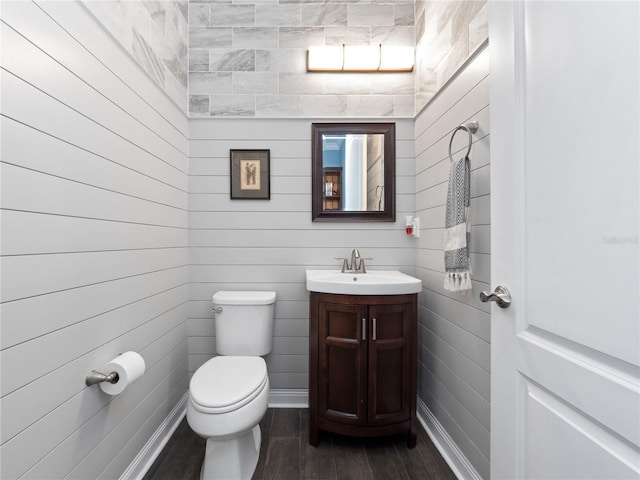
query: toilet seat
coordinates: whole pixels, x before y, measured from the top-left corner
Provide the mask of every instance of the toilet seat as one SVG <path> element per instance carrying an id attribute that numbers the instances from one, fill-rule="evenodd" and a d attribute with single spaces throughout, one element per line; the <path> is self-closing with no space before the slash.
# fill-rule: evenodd
<path id="1" fill-rule="evenodd" d="M 211 359 L 197 369 L 190 382 L 190 395 L 192 403 L 195 409 L 201 412 L 211 414 L 222 414 L 236 410 L 249 403 L 259 395 L 268 383 L 266 363 L 262 357 L 246 356 L 218 356 Z"/>

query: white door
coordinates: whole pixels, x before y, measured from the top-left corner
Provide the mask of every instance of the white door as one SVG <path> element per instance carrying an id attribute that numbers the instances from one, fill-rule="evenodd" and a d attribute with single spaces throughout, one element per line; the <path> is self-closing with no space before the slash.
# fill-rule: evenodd
<path id="1" fill-rule="evenodd" d="M 639 5 L 637 1 L 502 2 L 490 2 L 491 94 L 491 136 L 492 288 L 501 285 L 511 290 L 512 304 L 506 310 L 492 304 L 491 478 L 607 479 L 640 477 L 640 415 L 639 227 L 640 99 Z"/>

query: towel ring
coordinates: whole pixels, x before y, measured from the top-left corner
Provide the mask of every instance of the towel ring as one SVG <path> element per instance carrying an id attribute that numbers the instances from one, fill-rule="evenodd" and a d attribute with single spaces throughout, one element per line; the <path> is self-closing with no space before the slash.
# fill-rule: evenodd
<path id="1" fill-rule="evenodd" d="M 453 161 L 451 149 L 453 140 L 457 131 L 460 130 L 466 130 L 469 136 L 468 143 L 468 148 L 465 157 L 469 155 L 472 145 L 472 134 L 477 132 L 479 125 L 477 121 L 473 121 L 468 123 L 457 126 L 454 130 L 451 137 L 449 145 L 449 159 L 453 164 Z"/>

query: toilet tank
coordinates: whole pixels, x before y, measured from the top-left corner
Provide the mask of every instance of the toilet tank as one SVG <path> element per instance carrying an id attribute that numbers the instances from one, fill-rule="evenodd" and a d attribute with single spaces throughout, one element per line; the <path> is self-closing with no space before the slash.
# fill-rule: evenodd
<path id="1" fill-rule="evenodd" d="M 271 350 L 273 341 L 274 307 L 277 293 L 270 291 L 219 291 L 213 295 L 213 307 L 215 312 L 216 350 L 218 355 L 260 356 L 268 354 Z"/>

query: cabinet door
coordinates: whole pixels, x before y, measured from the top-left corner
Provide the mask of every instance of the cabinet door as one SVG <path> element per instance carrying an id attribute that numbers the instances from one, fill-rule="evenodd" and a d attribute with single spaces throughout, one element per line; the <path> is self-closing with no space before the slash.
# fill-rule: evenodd
<path id="1" fill-rule="evenodd" d="M 410 419 L 411 369 L 410 327 L 411 313 L 411 303 L 390 305 L 373 305 L 369 307 L 369 315 L 371 324 L 368 348 L 369 352 L 368 418 L 368 425 L 383 425 L 401 422 Z"/>
<path id="2" fill-rule="evenodd" d="M 337 304 L 319 302 L 319 383 L 318 387 L 319 417 L 346 424 L 361 425 L 366 424 L 366 383 L 367 379 L 366 368 L 367 364 L 366 329 L 363 320 L 367 318 L 367 307 L 359 305 Z"/>

